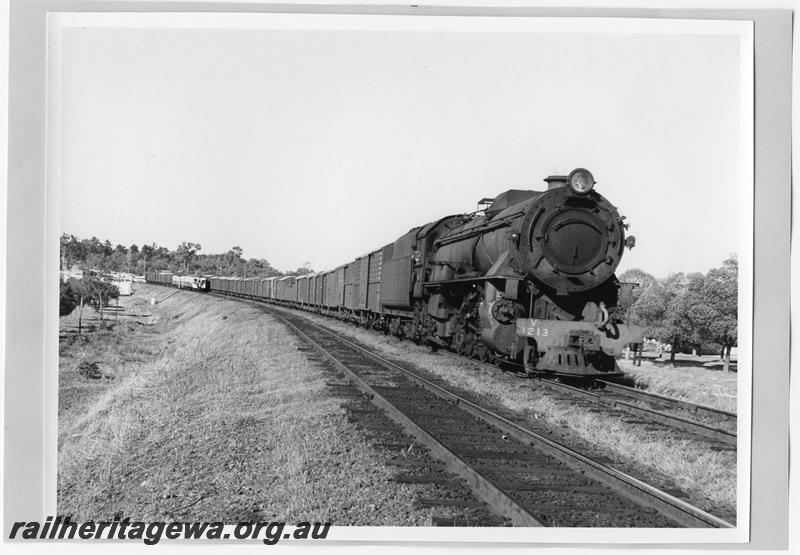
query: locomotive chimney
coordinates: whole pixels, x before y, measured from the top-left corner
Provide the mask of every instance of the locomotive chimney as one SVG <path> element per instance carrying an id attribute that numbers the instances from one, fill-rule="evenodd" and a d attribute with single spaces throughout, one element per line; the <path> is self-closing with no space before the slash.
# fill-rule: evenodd
<path id="1" fill-rule="evenodd" d="M 552 190 L 558 188 L 562 188 L 567 186 L 567 176 L 561 175 L 551 175 L 543 180 L 548 183 L 548 190 Z"/>

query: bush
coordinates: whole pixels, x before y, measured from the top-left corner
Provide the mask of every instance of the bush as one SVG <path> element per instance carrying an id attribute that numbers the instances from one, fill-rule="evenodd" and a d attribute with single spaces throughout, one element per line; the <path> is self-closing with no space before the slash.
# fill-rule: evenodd
<path id="1" fill-rule="evenodd" d="M 60 282 L 60 316 L 65 316 L 71 314 L 74 309 L 80 304 L 80 296 L 72 286 L 70 282 Z"/>

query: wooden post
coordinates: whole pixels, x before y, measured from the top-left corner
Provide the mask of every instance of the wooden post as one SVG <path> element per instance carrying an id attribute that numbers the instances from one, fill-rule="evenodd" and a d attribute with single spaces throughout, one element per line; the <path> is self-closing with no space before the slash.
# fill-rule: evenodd
<path id="1" fill-rule="evenodd" d="M 671 345 L 670 360 L 670 362 L 672 367 L 676 366 L 675 365 L 675 357 L 677 349 L 677 339 L 675 338 L 674 337 Z"/>
<path id="2" fill-rule="evenodd" d="M 119 321 L 118 320 L 119 302 L 119 285 L 118 287 L 118 296 L 115 300 L 115 322 Z M 120 273 L 118 270 L 117 275 L 117 284 L 121 283 L 120 280 Z"/>
<path id="3" fill-rule="evenodd" d="M 82 294 L 80 298 L 79 319 L 79 328 L 78 332 L 80 336 L 82 333 L 82 312 L 83 310 L 84 298 Z"/>

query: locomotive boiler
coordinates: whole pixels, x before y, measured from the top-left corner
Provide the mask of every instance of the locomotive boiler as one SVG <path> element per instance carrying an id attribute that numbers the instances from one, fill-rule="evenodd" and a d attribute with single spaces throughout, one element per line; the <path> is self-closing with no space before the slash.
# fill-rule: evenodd
<path id="1" fill-rule="evenodd" d="M 429 249 L 422 286 L 425 293 L 425 314 L 415 316 L 428 340 L 466 355 L 476 355 L 482 359 L 498 357 L 523 360 L 526 371 L 583 376 L 618 372 L 614 357 L 628 344 L 642 342 L 643 329 L 625 324 L 617 307 L 630 295 L 631 285 L 620 283 L 614 274 L 626 247 L 633 248 L 636 239 L 625 236 L 626 225 L 614 206 L 594 189 L 594 177 L 582 167 L 565 176 L 548 176 L 546 191 L 508 190 L 492 200 L 485 212 L 443 219 L 435 225 L 438 231 L 427 241 Z"/>

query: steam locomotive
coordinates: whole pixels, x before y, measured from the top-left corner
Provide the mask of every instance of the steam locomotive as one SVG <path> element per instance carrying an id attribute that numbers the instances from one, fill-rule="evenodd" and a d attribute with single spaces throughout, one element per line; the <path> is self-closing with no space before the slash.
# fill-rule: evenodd
<path id="1" fill-rule="evenodd" d="M 468 214 L 450 216 L 412 229 L 392 243 L 329 272 L 297 277 L 243 279 L 209 277 L 210 290 L 228 295 L 282 303 L 344 319 L 437 348 L 447 348 L 466 356 L 492 361 L 503 360 L 521 362 L 526 373 L 592 378 L 620 373 L 615 358 L 626 346 L 642 344 L 644 329 L 624 323 L 623 306 L 628 305 L 633 285 L 620 283 L 614 273 L 626 248 L 634 248 L 635 238 L 624 233 L 628 227 L 614 206 L 595 190 L 595 180 L 589 171 L 580 167 L 567 175 L 548 176 L 545 191 L 509 190 L 492 199 L 482 199 L 483 210 Z"/>

